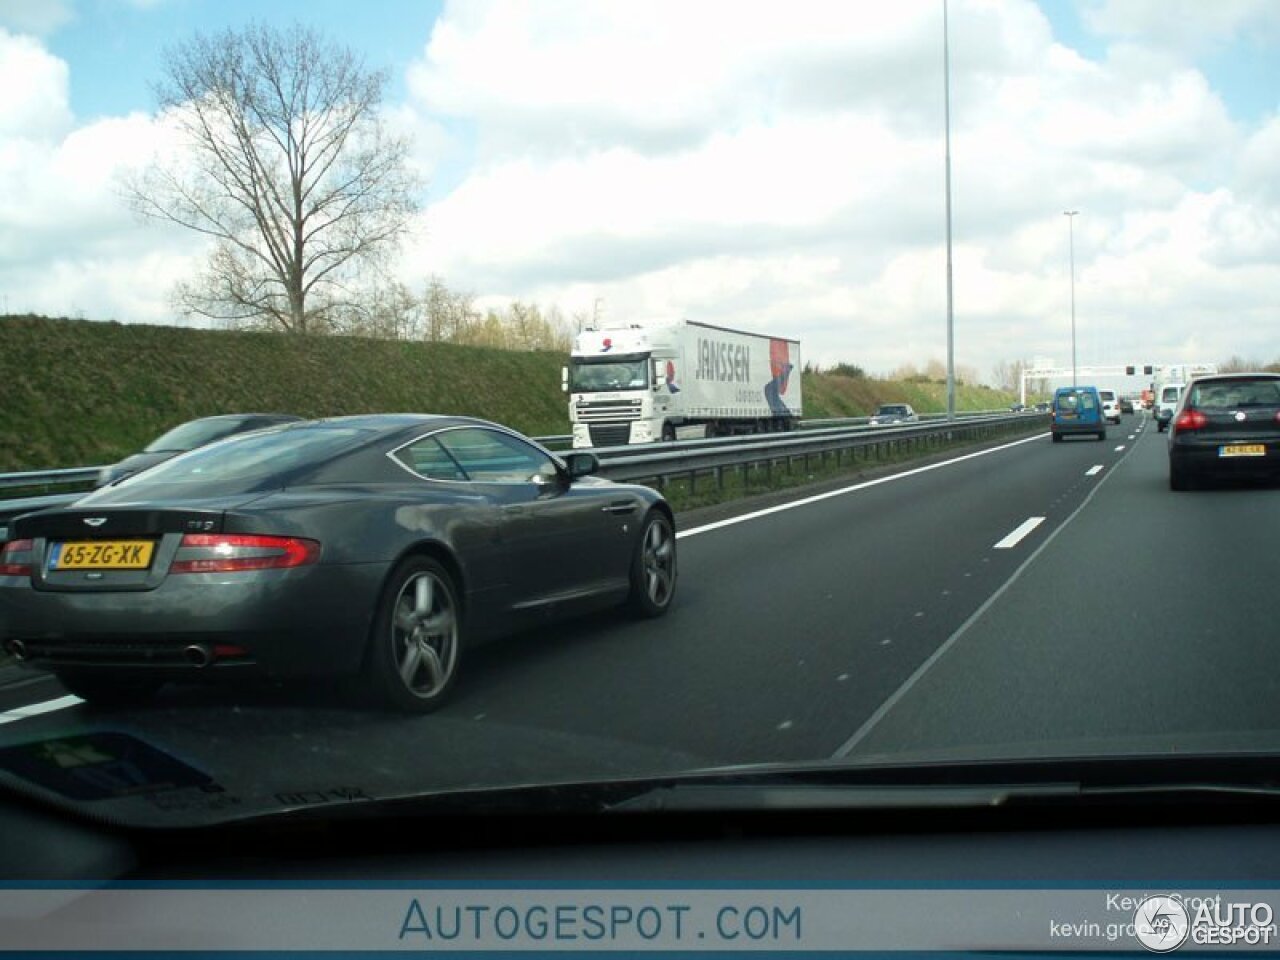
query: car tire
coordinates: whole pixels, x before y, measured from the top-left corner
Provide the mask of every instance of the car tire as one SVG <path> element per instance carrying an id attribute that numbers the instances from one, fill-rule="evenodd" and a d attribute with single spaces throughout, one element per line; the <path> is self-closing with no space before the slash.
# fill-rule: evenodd
<path id="1" fill-rule="evenodd" d="M 630 573 L 630 591 L 627 602 L 628 609 L 636 617 L 648 619 L 664 615 L 669 608 L 677 586 L 677 566 L 676 543 L 672 521 L 661 510 L 653 509 L 646 515 L 633 555 Z"/>
<path id="2" fill-rule="evenodd" d="M 661 432 L 661 438 L 662 442 L 673 442 L 676 438 L 676 432 L 674 426 L 668 422 L 664 422 Z"/>
<path id="3" fill-rule="evenodd" d="M 443 564 L 431 557 L 415 556 L 402 561 L 388 578 L 376 611 L 366 659 L 364 680 L 368 693 L 378 705 L 404 712 L 429 713 L 446 701 L 456 682 L 463 645 L 463 615 L 457 583 Z"/>
<path id="4" fill-rule="evenodd" d="M 1171 491 L 1188 491 L 1194 488 L 1193 478 L 1190 473 L 1186 468 L 1170 461 L 1169 484 Z"/>
<path id="5" fill-rule="evenodd" d="M 1106 440 L 1107 436 L 1106 429 L 1098 432 L 1097 437 L 1098 441 L 1102 442 Z"/>
<path id="6" fill-rule="evenodd" d="M 1062 442 L 1063 438 L 1062 434 L 1054 433 L 1052 436 L 1052 440 L 1054 443 L 1058 443 Z"/>
<path id="7" fill-rule="evenodd" d="M 68 670 L 55 671 L 56 678 L 67 691 L 93 706 L 116 707 L 141 705 L 152 699 L 163 685 L 162 681 L 141 678 L 113 676 L 109 673 L 84 673 Z"/>

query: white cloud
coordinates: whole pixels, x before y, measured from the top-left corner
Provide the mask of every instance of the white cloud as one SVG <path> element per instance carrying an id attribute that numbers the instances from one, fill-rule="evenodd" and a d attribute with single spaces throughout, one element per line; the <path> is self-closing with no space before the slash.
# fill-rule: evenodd
<path id="1" fill-rule="evenodd" d="M 71 3 L 67 0 L 0 0 L 0 28 L 6 28 L 18 32 L 45 36 L 52 33 L 72 20 L 74 15 Z"/>
<path id="2" fill-rule="evenodd" d="M 1189 54 L 1206 52 L 1246 33 L 1265 37 L 1272 43 L 1280 36 L 1280 7 L 1272 0 L 1096 0 L 1085 4 L 1084 20 L 1092 30 L 1106 36 L 1138 39 L 1144 46 L 1170 49 Z"/>
<path id="3" fill-rule="evenodd" d="M 15 35 L 0 29 L 0 89 L 4 92 L 0 99 L 0 142 L 11 142 L 15 140 L 42 140 L 58 136 L 68 129 L 72 119 L 68 101 L 68 71 L 65 63 L 47 52 L 39 42 L 27 36 Z"/>
<path id="4" fill-rule="evenodd" d="M 449 4 L 407 75 L 408 101 L 386 105 L 390 125 L 417 138 L 413 162 L 430 181 L 431 203 L 403 257 L 402 276 L 415 284 L 434 274 L 490 303 L 521 296 L 590 315 L 598 297 L 613 320 L 680 316 L 799 336 L 809 358 L 882 370 L 943 355 L 945 340 L 941 21 L 937 0 L 769 3 L 468 0 Z M 1162 15 L 1165 4 L 1092 4 L 1084 17 L 1110 44 L 1096 60 L 1058 43 L 1043 12 L 1027 0 L 951 0 L 952 101 L 957 359 L 986 372 L 1001 358 L 1070 355 L 1066 209 L 1074 208 L 1081 356 L 1113 362 L 1220 359 L 1235 353 L 1273 358 L 1280 274 L 1280 117 L 1250 125 L 1233 117 L 1177 33 L 1188 22 L 1206 43 L 1259 42 L 1278 8 L 1262 4 L 1199 5 Z M 35 38 L 0 33 L 0 285 L 11 307 L 153 321 L 170 319 L 169 290 L 194 265 L 202 243 L 187 232 L 136 222 L 115 192 L 115 175 L 166 142 L 163 123 L 139 113 L 77 126 L 67 103 L 68 68 Z"/>
<path id="5" fill-rule="evenodd" d="M 406 275 L 439 274 L 456 286 L 491 295 L 539 297 L 589 315 L 598 296 L 616 319 L 674 315 L 783 332 L 805 339 L 810 356 L 884 369 L 942 354 L 945 315 L 940 24 L 938 4 L 672 5 L 470 2 L 448 6 L 409 81 L 416 105 L 466 121 L 475 129 L 478 159 L 466 178 L 425 212 L 423 238 L 406 252 Z M 951 3 L 957 357 L 985 371 L 1001 357 L 1070 353 L 1065 208 L 1077 208 L 1077 293 L 1089 316 L 1080 316 L 1095 359 L 1197 345 L 1217 360 L 1255 332 L 1206 318 L 1232 312 L 1203 304 L 1219 296 L 1243 317 L 1267 314 L 1277 214 L 1254 203 L 1273 186 L 1280 134 L 1242 129 L 1202 73 L 1160 43 L 1143 44 L 1142 19 L 1101 8 L 1090 13 L 1121 37 L 1098 62 L 1056 43 L 1043 13 L 1029 2 Z M 1229 33 L 1260 13 L 1256 5 L 1205 29 Z"/>
<path id="6" fill-rule="evenodd" d="M 67 104 L 67 66 L 32 39 L 0 33 L 0 81 L 8 94 L 0 103 L 0 291 L 7 309 L 18 312 L 74 313 L 136 321 L 165 322 L 173 318 L 167 294 L 177 278 L 190 269 L 202 243 L 181 231 L 138 223 L 117 192 L 118 172 L 145 161 L 155 149 L 171 141 L 162 124 L 143 114 L 105 118 L 77 128 Z"/>

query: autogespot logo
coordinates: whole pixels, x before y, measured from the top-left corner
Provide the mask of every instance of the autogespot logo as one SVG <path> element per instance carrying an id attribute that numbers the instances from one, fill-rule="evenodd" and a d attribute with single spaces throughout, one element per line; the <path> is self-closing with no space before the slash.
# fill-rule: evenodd
<path id="1" fill-rule="evenodd" d="M 1178 897 L 1158 895 L 1145 898 L 1137 907 L 1134 918 L 1135 934 L 1144 947 L 1154 952 L 1162 953 L 1171 951 L 1182 945 L 1187 939 L 1190 927 L 1190 920 L 1186 907 Z"/>

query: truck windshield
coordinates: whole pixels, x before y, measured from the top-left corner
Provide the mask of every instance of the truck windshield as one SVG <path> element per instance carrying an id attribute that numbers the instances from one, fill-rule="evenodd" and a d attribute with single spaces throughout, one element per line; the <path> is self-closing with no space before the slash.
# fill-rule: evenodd
<path id="1" fill-rule="evenodd" d="M 575 393 L 645 388 L 649 385 L 647 357 L 613 358 L 594 360 L 573 360 L 569 368 L 570 391 Z"/>

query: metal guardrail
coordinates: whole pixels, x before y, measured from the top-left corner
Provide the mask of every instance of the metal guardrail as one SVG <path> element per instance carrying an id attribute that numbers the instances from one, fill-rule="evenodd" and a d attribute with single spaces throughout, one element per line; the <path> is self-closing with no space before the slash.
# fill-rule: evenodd
<path id="1" fill-rule="evenodd" d="M 653 445 L 666 447 L 664 451 L 636 455 L 633 448 L 610 448 L 607 456 L 601 458 L 600 475 L 620 481 L 657 480 L 660 486 L 675 477 L 688 477 L 692 493 L 699 476 L 711 474 L 718 487 L 723 485 L 725 470 L 763 467 L 768 479 L 776 463 L 790 472 L 795 461 L 802 459 L 807 467 L 814 456 L 823 464 L 833 455 L 838 466 L 847 456 L 872 462 L 902 452 L 919 452 L 957 440 L 977 440 L 1006 433 L 1025 425 L 1046 419 L 1044 414 L 1007 413 L 898 427 L 836 430 L 798 436 L 789 434 L 717 448 L 707 446 L 679 449 L 679 444 Z"/>
<path id="2" fill-rule="evenodd" d="M 818 456 L 824 462 L 833 453 L 838 464 L 849 451 L 866 451 L 868 460 L 904 449 L 916 450 L 956 435 L 963 439 L 1043 418 L 1045 414 L 977 412 L 939 423 L 937 415 L 931 415 L 931 421 L 904 426 L 871 427 L 863 422 L 840 427 L 821 427 L 821 421 L 807 421 L 815 426 L 799 432 L 690 440 L 592 449 L 601 462 L 600 475 L 619 480 L 657 479 L 662 486 L 671 477 L 686 476 L 694 486 L 699 475 L 709 473 L 722 485 L 724 470 L 764 465 L 770 472 L 774 463 L 783 462 L 789 470 L 794 459 Z M 95 476 L 99 467 L 0 475 L 0 488 L 82 482 Z M 0 543 L 5 539 L 9 519 L 20 514 L 73 502 L 86 491 L 0 501 Z M 532 438 L 542 443 L 563 438 Z"/>
<path id="3" fill-rule="evenodd" d="M 10 488 L 65 485 L 89 482 L 96 478 L 102 467 L 87 467 L 0 474 L 0 489 Z"/>
<path id="4" fill-rule="evenodd" d="M 0 490 L 28 487 L 52 487 L 88 483 L 95 479 L 105 465 L 20 472 L 0 474 Z M 799 423 L 802 429 L 819 429 L 831 427 L 867 425 L 870 417 L 851 417 L 803 420 Z M 534 437 L 530 438 L 545 446 L 552 448 L 570 444 L 573 438 L 572 434 Z M 957 412 L 957 418 L 967 418 L 997 414 L 1006 411 Z M 946 414 L 920 414 L 920 421 L 945 419 Z M 710 440 L 687 440 L 676 443 L 695 443 L 714 442 Z M 728 437 L 719 440 L 738 441 L 741 437 Z"/>

